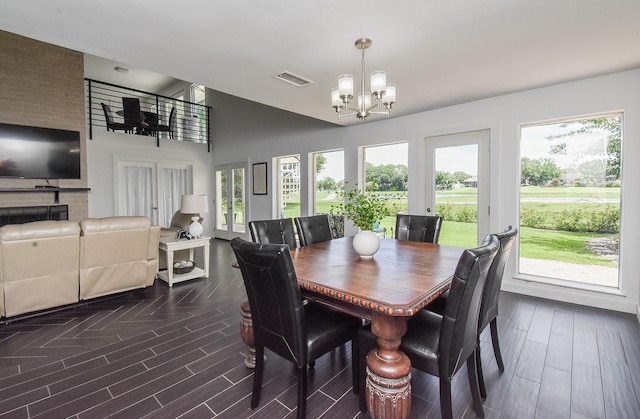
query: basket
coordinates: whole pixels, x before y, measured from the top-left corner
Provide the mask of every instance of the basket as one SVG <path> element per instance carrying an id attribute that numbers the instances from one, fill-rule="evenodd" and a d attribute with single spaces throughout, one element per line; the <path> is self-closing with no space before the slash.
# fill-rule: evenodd
<path id="1" fill-rule="evenodd" d="M 193 261 L 180 261 L 178 262 L 181 266 L 179 267 L 174 266 L 173 270 L 174 274 L 183 274 L 190 273 L 196 267 L 196 263 Z M 182 263 L 191 262 L 191 266 L 182 266 Z"/>

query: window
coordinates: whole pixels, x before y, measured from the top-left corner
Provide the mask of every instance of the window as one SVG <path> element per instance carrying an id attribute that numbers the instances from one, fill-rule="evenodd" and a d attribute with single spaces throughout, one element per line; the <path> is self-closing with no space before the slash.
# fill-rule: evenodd
<path id="1" fill-rule="evenodd" d="M 343 187 L 344 179 L 344 150 L 339 150 L 335 151 L 313 153 L 314 187 L 314 214 L 327 213 L 331 212 L 331 205 L 337 203 L 337 190 Z"/>
<path id="2" fill-rule="evenodd" d="M 398 143 L 364 148 L 364 167 L 365 181 L 368 186 L 375 186 L 376 193 L 388 199 L 390 203 L 395 203 L 395 208 L 379 224 L 378 232 L 384 237 L 393 237 L 397 212 L 407 212 L 408 206 L 408 143 Z"/>
<path id="3" fill-rule="evenodd" d="M 291 218 L 300 216 L 300 155 L 292 155 L 275 158 L 275 164 L 277 179 L 277 204 L 280 218 Z"/>
<path id="4" fill-rule="evenodd" d="M 548 123 L 522 126 L 520 144 L 520 244 L 519 273 L 541 279 L 548 278 L 579 287 L 603 287 L 618 288 L 618 242 L 620 226 L 620 197 L 621 175 L 620 164 L 622 136 L 622 113 L 587 118 L 571 119 Z"/>

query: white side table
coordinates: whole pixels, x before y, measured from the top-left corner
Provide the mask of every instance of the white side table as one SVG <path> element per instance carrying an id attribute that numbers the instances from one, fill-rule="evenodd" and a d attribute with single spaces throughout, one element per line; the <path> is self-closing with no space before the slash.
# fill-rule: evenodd
<path id="1" fill-rule="evenodd" d="M 156 276 L 168 283 L 169 288 L 175 283 L 201 277 L 209 277 L 209 263 L 210 237 L 201 236 L 199 238 L 187 240 L 188 239 L 161 238 L 159 244 L 160 251 L 166 252 L 167 270 L 159 271 Z M 201 268 L 196 266 L 190 273 L 180 274 L 174 274 L 173 270 L 174 258 L 174 251 L 189 249 L 189 257 L 193 262 L 194 256 L 194 248 L 203 248 L 204 266 Z"/>

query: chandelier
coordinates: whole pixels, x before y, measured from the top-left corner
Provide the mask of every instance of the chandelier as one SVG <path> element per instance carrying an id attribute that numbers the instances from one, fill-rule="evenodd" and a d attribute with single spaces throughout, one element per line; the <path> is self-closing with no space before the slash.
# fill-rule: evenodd
<path id="1" fill-rule="evenodd" d="M 349 74 L 344 74 L 338 77 L 338 87 L 331 89 L 332 106 L 338 115 L 339 119 L 345 116 L 356 116 L 364 121 L 372 114 L 389 115 L 392 107 L 396 100 L 396 89 L 395 84 L 387 84 L 386 79 L 386 72 L 381 70 L 377 70 L 371 73 L 370 82 L 370 91 L 366 91 L 365 86 L 365 50 L 369 48 L 372 44 L 371 39 L 365 38 L 360 38 L 355 41 L 355 47 L 362 51 L 361 78 L 361 89 L 357 99 L 357 108 L 348 107 L 354 96 L 354 82 L 353 75 Z M 372 105 L 372 95 L 376 102 Z"/>

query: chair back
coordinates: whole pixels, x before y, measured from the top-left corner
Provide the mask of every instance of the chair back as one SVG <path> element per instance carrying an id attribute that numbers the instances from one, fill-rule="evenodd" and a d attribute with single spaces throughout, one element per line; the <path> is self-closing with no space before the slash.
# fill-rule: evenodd
<path id="1" fill-rule="evenodd" d="M 399 240 L 403 240 L 433 243 L 438 243 L 442 222 L 442 217 L 437 215 L 421 215 L 397 214 L 396 223 L 395 238 Z"/>
<path id="2" fill-rule="evenodd" d="M 105 118 L 105 121 L 107 125 L 108 129 L 110 125 L 114 123 L 114 120 L 110 106 L 104 103 L 101 103 L 103 110 Z"/>
<path id="3" fill-rule="evenodd" d="M 290 249 L 298 247 L 297 243 L 292 218 L 288 218 L 286 219 L 263 220 L 257 221 L 250 221 L 249 224 L 252 240 L 257 243 L 268 244 L 287 244 Z"/>
<path id="4" fill-rule="evenodd" d="M 177 115 L 176 110 L 176 106 L 172 107 L 172 108 L 170 112 L 169 121 L 169 126 L 168 124 L 170 138 L 173 138 L 176 129 Z"/>
<path id="5" fill-rule="evenodd" d="M 230 242 L 242 275 L 250 306 L 255 345 L 266 347 L 284 358 L 293 362 L 299 368 L 307 364 L 306 333 L 304 326 L 304 306 L 295 271 L 287 244 L 267 244 L 253 243 L 237 237 Z"/>
<path id="6" fill-rule="evenodd" d="M 328 215 L 325 214 L 319 215 L 303 217 L 298 217 L 294 218 L 297 229 L 301 246 L 305 246 L 326 241 L 332 240 L 332 235 Z"/>
<path id="7" fill-rule="evenodd" d="M 503 232 L 495 234 L 499 241 L 499 249 L 492 263 L 488 273 L 481 305 L 479 321 L 479 331 L 483 330 L 498 314 L 498 298 L 505 267 L 510 255 L 511 249 L 518 232 L 516 228 L 510 226 Z"/>
<path id="8" fill-rule="evenodd" d="M 477 346 L 477 331 L 480 306 L 484 287 L 491 264 L 499 248 L 499 243 L 496 235 L 488 235 L 480 247 L 465 250 L 459 260 L 452 281 L 441 326 L 439 346 L 439 361 L 440 377 L 452 378 L 455 373 L 473 353 Z"/>
<path id="9" fill-rule="evenodd" d="M 129 124 L 140 128 L 143 124 L 142 115 L 140 106 L 140 102 L 138 98 L 132 98 L 122 97 L 123 105 L 123 117 L 126 124 Z"/>

